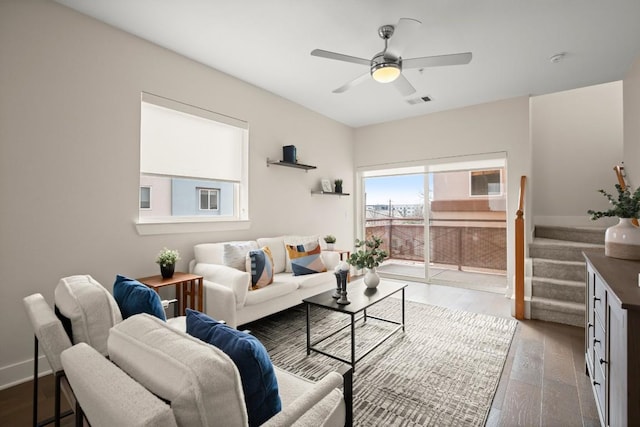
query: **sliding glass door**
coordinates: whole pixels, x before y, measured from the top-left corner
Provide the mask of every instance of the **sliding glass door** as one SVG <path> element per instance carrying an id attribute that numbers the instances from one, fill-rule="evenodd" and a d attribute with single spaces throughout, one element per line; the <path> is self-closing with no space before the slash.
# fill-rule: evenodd
<path id="1" fill-rule="evenodd" d="M 382 276 L 453 285 L 504 293 L 506 286 L 506 163 L 504 159 L 484 159 L 479 161 L 443 162 L 416 167 L 366 171 L 362 174 L 364 198 L 364 232 L 366 236 L 376 235 L 383 238 L 390 258 L 378 269 Z"/>

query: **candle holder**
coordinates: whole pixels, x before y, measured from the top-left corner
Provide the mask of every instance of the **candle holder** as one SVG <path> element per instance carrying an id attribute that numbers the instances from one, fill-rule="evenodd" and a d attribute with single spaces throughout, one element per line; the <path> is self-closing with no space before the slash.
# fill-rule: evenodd
<path id="1" fill-rule="evenodd" d="M 346 291 L 347 283 L 347 279 L 348 271 L 346 270 L 342 270 L 339 272 L 340 280 L 340 296 L 338 300 L 336 302 L 340 305 L 346 305 L 350 304 L 350 302 L 347 297 L 347 289 Z M 336 276 L 338 276 L 338 273 L 336 273 Z"/>
<path id="2" fill-rule="evenodd" d="M 341 295 L 341 277 L 340 270 L 336 269 L 337 270 L 333 273 L 336 277 L 337 285 L 335 290 L 333 294 L 332 293 L 332 298 L 337 299 L 339 299 Z"/>

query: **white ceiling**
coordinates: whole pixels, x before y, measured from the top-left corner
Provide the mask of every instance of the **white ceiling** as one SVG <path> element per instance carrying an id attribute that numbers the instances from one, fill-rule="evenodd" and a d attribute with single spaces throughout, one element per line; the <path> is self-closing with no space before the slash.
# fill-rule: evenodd
<path id="1" fill-rule="evenodd" d="M 640 0 L 632 0 L 264 0 L 55 0 L 60 3 L 290 100 L 345 124 L 355 127 L 519 96 L 544 94 L 623 79 L 634 60 L 640 56 Z M 366 66 L 310 56 L 310 51 L 317 48 L 369 59 L 384 47 L 376 32 L 380 25 L 397 23 L 402 16 L 421 20 L 422 25 L 414 42 L 407 46 L 403 56 L 409 58 L 471 51 L 474 57 L 469 65 L 405 70 L 404 74 L 418 92 L 403 98 L 391 84 L 382 84 L 369 80 L 340 95 L 331 91 L 367 71 Z M 410 105 L 405 101 L 427 95 L 434 99 L 430 103 Z M 558 53 L 566 53 L 563 61 L 553 64 L 549 58 Z"/>

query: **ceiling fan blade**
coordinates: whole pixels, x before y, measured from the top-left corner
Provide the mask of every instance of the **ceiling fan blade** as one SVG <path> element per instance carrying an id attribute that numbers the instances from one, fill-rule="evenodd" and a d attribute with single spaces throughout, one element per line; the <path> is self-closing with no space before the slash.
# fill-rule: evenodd
<path id="1" fill-rule="evenodd" d="M 393 84 L 398 91 L 404 96 L 410 95 L 416 92 L 416 90 L 406 78 L 403 74 L 400 74 L 398 78 L 392 82 Z"/>
<path id="2" fill-rule="evenodd" d="M 468 64 L 472 58 L 472 52 L 467 52 L 465 53 L 451 54 L 407 59 L 402 61 L 402 68 L 419 68 L 443 66 L 458 65 Z"/>
<path id="3" fill-rule="evenodd" d="M 421 25 L 420 21 L 410 18 L 401 18 L 398 23 L 394 27 L 394 33 L 388 41 L 386 53 L 387 55 L 396 59 L 400 57 L 407 46 L 414 41 L 419 29 Z"/>
<path id="4" fill-rule="evenodd" d="M 334 90 L 333 89 L 333 93 L 342 93 L 355 86 L 362 83 L 370 77 L 370 73 L 368 72 L 358 77 L 357 77 L 344 85 Z"/>
<path id="5" fill-rule="evenodd" d="M 351 56 L 333 52 L 320 49 L 314 49 L 311 53 L 312 56 L 314 56 L 337 60 L 353 63 L 370 66 L 371 62 L 370 60 Z"/>

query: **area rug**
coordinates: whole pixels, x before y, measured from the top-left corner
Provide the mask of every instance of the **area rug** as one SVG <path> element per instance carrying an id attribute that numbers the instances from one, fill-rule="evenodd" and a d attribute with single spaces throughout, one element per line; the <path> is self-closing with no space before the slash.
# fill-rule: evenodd
<path id="1" fill-rule="evenodd" d="M 400 331 L 356 364 L 353 387 L 354 403 L 354 426 L 481 426 L 485 424 L 517 324 L 514 320 L 406 301 L 406 332 Z M 274 365 L 309 379 L 316 381 L 342 363 L 318 353 L 306 354 L 306 322 L 304 306 L 298 306 L 246 326 L 267 348 Z M 312 311 L 312 340 L 323 336 L 348 323 L 349 316 L 314 307 Z M 394 325 L 370 319 L 365 323 L 359 322 L 356 328 L 356 358 Z M 401 304 L 398 298 L 388 298 L 369 309 L 368 314 L 396 320 L 401 320 Z M 334 343 L 319 347 L 350 360 L 349 327 L 329 340 Z"/>

